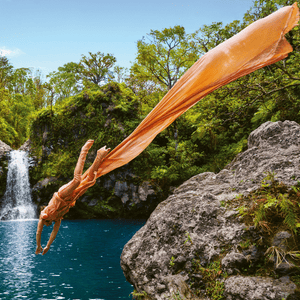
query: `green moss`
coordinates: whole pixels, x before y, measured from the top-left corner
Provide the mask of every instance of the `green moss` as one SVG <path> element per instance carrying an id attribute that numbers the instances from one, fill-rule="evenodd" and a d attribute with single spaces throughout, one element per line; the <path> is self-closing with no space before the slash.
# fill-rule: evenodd
<path id="1" fill-rule="evenodd" d="M 193 265 L 192 274 L 199 274 L 202 276 L 202 280 L 204 284 L 204 287 L 208 296 L 212 299 L 217 300 L 221 300 L 226 298 L 223 297 L 224 289 L 224 283 L 221 279 L 225 279 L 229 276 L 226 273 L 222 272 L 221 265 L 219 260 L 214 261 L 205 267 L 203 267 L 198 259 L 193 259 Z M 196 283 L 192 280 L 190 285 L 193 289 L 196 295 L 199 295 L 200 292 Z"/>
<path id="2" fill-rule="evenodd" d="M 122 141 L 124 137 L 130 134 L 136 126 L 138 122 L 137 111 L 136 106 L 137 100 L 132 92 L 123 86 L 116 83 L 111 83 L 96 91 L 85 91 L 76 96 L 68 98 L 63 102 L 51 108 L 42 109 L 36 116 L 31 127 L 31 137 L 32 147 L 35 151 L 34 155 L 41 159 L 40 173 L 39 177 L 56 176 L 71 177 L 81 148 L 88 138 L 95 140 L 92 152 L 95 157 L 95 151 L 104 145 L 114 148 Z M 88 163 L 92 162 L 91 154 L 88 158 Z M 128 113 L 131 117 L 131 122 L 128 121 Z"/>

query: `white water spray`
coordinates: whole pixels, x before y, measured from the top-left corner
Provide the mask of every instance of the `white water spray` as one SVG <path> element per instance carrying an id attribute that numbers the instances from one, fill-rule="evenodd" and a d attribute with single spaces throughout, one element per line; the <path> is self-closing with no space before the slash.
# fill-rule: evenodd
<path id="1" fill-rule="evenodd" d="M 35 207 L 32 203 L 30 188 L 28 166 L 29 168 L 27 152 L 23 151 L 15 150 L 10 152 L 10 157 L 8 165 L 7 182 L 5 196 L 4 194 L 2 209 L 0 213 L 0 220 L 27 219 L 32 219 L 36 217 Z"/>

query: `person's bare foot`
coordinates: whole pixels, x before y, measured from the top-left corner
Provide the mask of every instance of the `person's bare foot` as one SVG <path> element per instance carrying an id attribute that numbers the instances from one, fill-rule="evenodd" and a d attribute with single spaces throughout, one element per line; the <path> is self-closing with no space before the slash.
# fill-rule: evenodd
<path id="1" fill-rule="evenodd" d="M 104 147 L 103 147 L 97 151 L 97 159 L 103 160 L 107 155 L 110 150 L 112 149 L 108 148 L 107 150 L 105 145 Z"/>
<path id="2" fill-rule="evenodd" d="M 94 140 L 88 140 L 85 144 L 81 149 L 81 151 L 85 152 L 87 153 L 92 146 L 94 142 Z"/>

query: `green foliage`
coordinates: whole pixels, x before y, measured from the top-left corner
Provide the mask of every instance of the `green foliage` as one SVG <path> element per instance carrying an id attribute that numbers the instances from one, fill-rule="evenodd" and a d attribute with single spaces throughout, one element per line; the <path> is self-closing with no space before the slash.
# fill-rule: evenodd
<path id="1" fill-rule="evenodd" d="M 52 152 L 41 171 L 44 176 L 69 176 L 71 166 L 86 138 L 94 138 L 96 147 L 106 145 L 113 148 L 132 132 L 143 118 L 148 114 L 180 77 L 199 57 L 235 34 L 257 19 L 264 17 L 285 5 L 294 4 L 289 0 L 256 0 L 250 10 L 246 12 L 242 21 L 235 20 L 227 25 L 217 21 L 204 25 L 195 32 L 188 35 L 182 26 L 176 26 L 159 30 L 151 30 L 146 39 L 139 40 L 137 44 L 137 55 L 128 77 L 124 68 L 115 66 L 116 60 L 113 55 L 100 52 L 84 54 L 79 62 L 69 62 L 47 76 L 48 82 L 44 82 L 40 72 L 34 73 L 27 68 L 14 69 L 5 56 L 0 58 L 0 139 L 17 149 L 29 136 L 29 127 L 38 158 L 46 155 L 46 149 Z M 250 132 L 266 121 L 289 120 L 300 122 L 300 30 L 297 26 L 285 36 L 295 49 L 286 59 L 257 71 L 235 81 L 207 96 L 156 137 L 152 144 L 137 158 L 130 165 L 141 180 L 147 180 L 160 188 L 163 197 L 167 196 L 171 187 L 177 186 L 195 174 L 207 171 L 219 172 L 239 153 L 247 148 L 247 138 Z M 286 224 L 293 224 L 291 206 L 284 197 L 279 199 L 277 204 L 269 204 L 268 210 L 279 209 L 286 215 Z M 262 206 L 258 213 L 257 222 L 264 222 L 263 212 L 267 209 Z M 111 84 L 100 87 L 103 83 L 115 79 L 123 84 Z"/>
<path id="2" fill-rule="evenodd" d="M 239 243 L 239 245 L 244 251 L 244 249 L 248 249 L 250 247 L 251 243 L 252 242 L 248 239 L 245 240 Z"/>
<path id="3" fill-rule="evenodd" d="M 169 262 L 170 267 L 172 267 L 176 264 L 174 262 L 175 259 L 173 255 L 170 260 L 170 264 Z"/>
<path id="4" fill-rule="evenodd" d="M 190 232 L 185 231 L 187 232 L 185 234 L 187 238 L 186 239 L 184 243 L 185 244 L 189 242 L 191 244 L 193 244 L 191 237 L 189 233 Z"/>
<path id="5" fill-rule="evenodd" d="M 269 173 L 262 181 L 261 187 L 258 191 L 251 193 L 246 197 L 244 196 L 238 199 L 238 201 L 246 204 L 239 206 L 239 215 L 243 217 L 249 224 L 253 223 L 256 227 L 261 227 L 268 232 L 271 233 L 275 225 L 281 220 L 283 226 L 297 234 L 300 226 L 299 219 L 300 221 L 300 209 L 298 202 L 299 193 L 296 187 L 289 189 L 282 184 L 276 181 L 274 173 Z"/>
<path id="6" fill-rule="evenodd" d="M 39 72 L 33 75 L 30 69 L 26 68 L 14 69 L 6 57 L 0 57 L 0 139 L 9 145 L 13 148 L 18 148 L 28 139 L 29 133 L 29 129 L 31 122 L 33 113 L 44 105 L 43 95 L 43 89 Z"/>
<path id="7" fill-rule="evenodd" d="M 52 106 L 54 103 L 59 102 L 68 97 L 78 94 L 83 88 L 79 85 L 80 77 L 78 73 L 80 66 L 74 62 L 70 62 L 61 67 L 58 68 L 58 71 L 53 72 L 47 75 L 47 78 L 49 78 L 49 84 L 47 85 L 47 89 L 49 93 L 49 104 Z"/>
<path id="8" fill-rule="evenodd" d="M 133 297 L 133 299 L 141 300 L 146 299 L 144 298 L 148 295 L 147 294 L 145 291 L 141 292 L 137 292 L 135 289 L 131 294 Z"/>
<path id="9" fill-rule="evenodd" d="M 222 22 L 214 22 L 210 25 L 204 25 L 192 35 L 192 36 L 195 41 L 195 45 L 198 51 L 199 55 L 205 54 L 206 53 L 223 42 L 239 32 L 243 27 L 237 19 L 231 23 L 225 26 L 224 27 Z"/>
<path id="10" fill-rule="evenodd" d="M 193 260 L 193 273 L 199 273 L 202 275 L 202 279 L 205 284 L 205 289 L 208 296 L 215 300 L 220 300 L 224 299 L 223 292 L 224 294 L 224 282 L 221 281 L 222 278 L 226 278 L 227 274 L 222 272 L 221 264 L 220 261 L 215 261 L 211 263 L 206 267 L 204 267 L 201 265 L 199 260 Z M 192 282 L 192 286 L 193 288 L 193 284 Z"/>
<path id="11" fill-rule="evenodd" d="M 125 136 L 129 135 L 138 124 L 136 99 L 132 91 L 122 84 L 112 83 L 104 86 L 99 91 L 84 91 L 78 95 L 67 99 L 63 102 L 57 104 L 51 108 L 44 108 L 36 115 L 31 128 L 31 141 L 38 157 L 47 159 L 42 162 L 40 175 L 45 177 L 54 176 L 71 177 L 81 148 L 87 139 L 93 139 L 95 142 L 93 147 L 94 151 L 104 145 L 114 148 L 123 140 Z M 45 148 L 52 153 L 47 154 Z M 127 122 L 130 117 L 132 122 Z"/>
<path id="12" fill-rule="evenodd" d="M 79 64 L 80 68 L 78 73 L 81 78 L 84 82 L 88 81 L 98 85 L 104 81 L 107 77 L 109 75 L 109 71 L 113 66 L 116 61 L 116 59 L 113 55 L 109 54 L 105 54 L 100 52 L 94 53 L 89 52 L 89 56 L 82 55 L 82 57 Z"/>
<path id="13" fill-rule="evenodd" d="M 186 113 L 186 118 L 194 124 L 191 136 L 194 143 L 198 144 L 198 151 L 207 154 L 198 162 L 202 167 L 202 171 L 211 171 L 218 172 L 240 152 L 246 149 L 248 134 L 266 121 L 283 121 L 287 119 L 299 122 L 300 89 L 300 75 L 298 66 L 300 62 L 300 30 L 298 25 L 286 35 L 287 39 L 292 45 L 294 50 L 287 59 L 254 72 L 231 83 L 217 90 L 203 99 L 194 107 Z M 193 36 L 200 53 L 204 53 L 230 37 L 254 21 L 271 13 L 284 5 L 291 5 L 293 1 L 269 0 L 254 1 L 254 7 L 246 13 L 242 23 L 235 21 L 225 26 L 220 22 L 216 22 L 211 25 L 206 25 L 199 29 Z"/>
<path id="14" fill-rule="evenodd" d="M 50 101 L 51 105 L 57 102 L 61 102 L 66 98 L 79 94 L 84 88 L 97 90 L 99 86 L 108 82 L 108 80 L 113 78 L 112 73 L 112 69 L 117 59 L 112 55 L 99 52 L 95 53 L 89 52 L 88 56 L 84 55 L 78 63 L 70 62 L 61 67 L 58 68 L 58 70 L 47 75 L 49 79 L 49 83 L 46 88 L 47 88 L 49 94 L 48 98 Z M 122 68 L 116 66 L 116 71 L 119 75 L 117 76 L 120 77 L 122 72 Z"/>
<path id="15" fill-rule="evenodd" d="M 179 292 L 174 293 L 173 291 L 172 296 L 173 297 L 169 299 L 178 300 L 183 300 L 183 299 Z"/>
<path id="16" fill-rule="evenodd" d="M 160 31 L 158 30 L 151 30 L 150 34 L 148 34 L 148 43 L 144 38 L 138 41 L 137 46 L 137 55 L 136 60 L 131 69 L 131 72 L 137 77 L 143 80 L 144 79 L 152 81 L 170 90 L 180 77 L 197 59 L 196 51 L 192 42 L 182 26 L 177 25 L 172 28 L 166 28 Z"/>

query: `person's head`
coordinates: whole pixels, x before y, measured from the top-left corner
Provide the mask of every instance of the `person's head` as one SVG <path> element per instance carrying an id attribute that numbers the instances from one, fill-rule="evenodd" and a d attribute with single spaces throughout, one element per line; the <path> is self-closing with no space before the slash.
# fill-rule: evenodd
<path id="1" fill-rule="evenodd" d="M 51 225 L 53 221 L 51 220 L 44 220 L 44 224 L 47 226 L 50 226 Z"/>
<path id="2" fill-rule="evenodd" d="M 48 220 L 44 219 L 43 222 L 44 225 L 49 226 L 51 225 L 53 221 L 52 220 Z M 46 206 L 41 206 L 40 209 L 40 214 L 39 218 L 41 219 L 41 213 L 44 209 Z"/>

